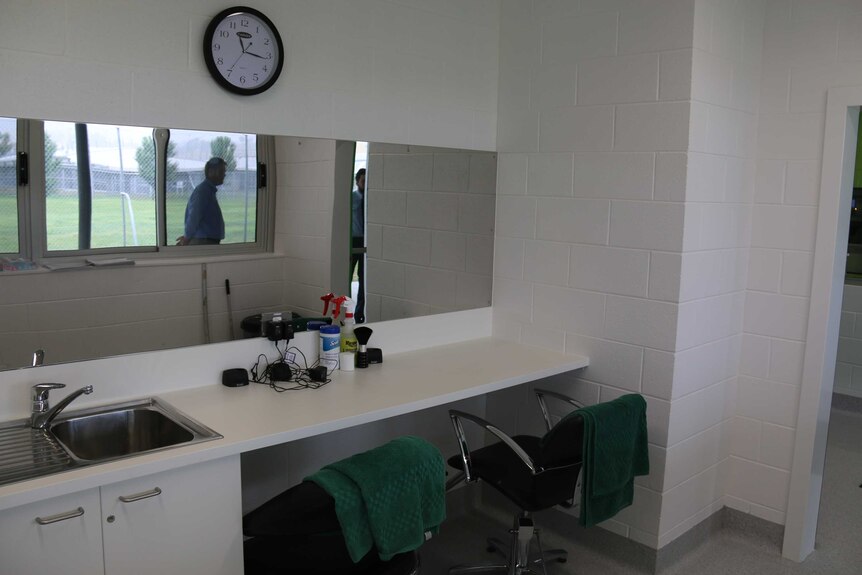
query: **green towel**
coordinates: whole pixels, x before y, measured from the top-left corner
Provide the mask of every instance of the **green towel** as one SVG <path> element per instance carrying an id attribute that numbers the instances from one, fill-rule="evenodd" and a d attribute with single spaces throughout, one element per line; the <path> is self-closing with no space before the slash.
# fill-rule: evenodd
<path id="1" fill-rule="evenodd" d="M 649 473 L 646 419 L 646 402 L 640 394 L 629 394 L 609 402 L 605 402 L 579 409 L 574 412 L 583 416 L 584 424 L 582 487 L 580 511 L 580 524 L 586 526 L 591 526 L 612 517 L 619 511 L 632 504 L 634 479 L 635 475 L 645 475 Z"/>
<path id="2" fill-rule="evenodd" d="M 388 560 L 397 554 L 416 549 L 424 543 L 426 530 L 437 534 L 440 525 L 445 518 L 445 468 L 443 458 L 438 449 L 420 437 L 404 436 L 374 449 L 328 465 L 306 479 L 317 484 L 333 497 L 338 518 L 351 559 L 358 563 L 375 545 L 381 560 Z"/>

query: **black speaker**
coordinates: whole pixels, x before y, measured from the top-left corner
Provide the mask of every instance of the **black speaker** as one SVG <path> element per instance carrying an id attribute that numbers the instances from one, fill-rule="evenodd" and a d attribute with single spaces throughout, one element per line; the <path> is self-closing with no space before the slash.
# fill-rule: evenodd
<path id="1" fill-rule="evenodd" d="M 222 374 L 222 384 L 228 387 L 237 387 L 246 386 L 249 384 L 248 373 L 246 369 L 238 368 L 224 370 Z"/>

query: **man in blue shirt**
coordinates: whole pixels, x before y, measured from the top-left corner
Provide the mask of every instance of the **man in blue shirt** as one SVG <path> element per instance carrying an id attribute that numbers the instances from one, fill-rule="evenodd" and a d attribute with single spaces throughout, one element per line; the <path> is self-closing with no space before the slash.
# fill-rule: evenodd
<path id="1" fill-rule="evenodd" d="M 222 158 L 213 157 L 205 164 L 205 180 L 197 186 L 190 197 L 186 208 L 184 234 L 177 239 L 177 245 L 209 245 L 218 244 L 225 238 L 225 226 L 223 216 L 216 196 L 217 186 L 222 185 L 226 174 L 227 164 Z"/>
<path id="2" fill-rule="evenodd" d="M 365 280 L 364 276 L 365 268 L 365 234 L 364 230 L 365 220 L 364 208 L 365 204 L 365 187 L 366 171 L 363 167 L 356 172 L 355 179 L 356 186 L 352 191 L 352 216 L 351 220 L 352 242 L 352 249 L 361 251 L 351 251 L 350 278 L 351 282 L 355 271 L 358 266 L 358 292 L 354 316 L 357 323 L 364 323 L 365 319 L 364 313 L 365 297 Z"/>

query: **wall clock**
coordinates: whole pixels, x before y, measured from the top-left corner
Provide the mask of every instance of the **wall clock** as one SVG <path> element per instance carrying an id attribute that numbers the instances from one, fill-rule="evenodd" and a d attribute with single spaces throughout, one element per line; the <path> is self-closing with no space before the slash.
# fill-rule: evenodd
<path id="1" fill-rule="evenodd" d="M 216 15 L 209 24 L 204 35 L 203 46 L 204 57 L 208 68 L 215 81 L 229 91 L 242 95 L 254 95 L 269 89 L 276 81 L 282 70 L 284 55 L 282 40 L 274 24 L 263 13 L 248 7 L 231 7 Z"/>

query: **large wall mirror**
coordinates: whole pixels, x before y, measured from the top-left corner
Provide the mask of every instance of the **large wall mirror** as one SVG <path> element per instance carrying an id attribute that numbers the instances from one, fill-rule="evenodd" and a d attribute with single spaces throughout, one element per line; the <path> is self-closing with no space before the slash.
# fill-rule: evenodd
<path id="1" fill-rule="evenodd" d="M 496 154 L 489 152 L 255 134 L 250 144 L 246 135 L 224 134 L 234 145 L 223 186 L 228 238 L 221 246 L 174 246 L 189 194 L 206 178 L 206 160 L 215 154 L 217 134 L 195 143 L 194 134 L 183 133 L 189 143 L 173 151 L 174 168 L 166 174 L 166 199 L 160 208 L 148 179 L 159 175 L 138 164 L 140 131 L 130 127 L 114 127 L 115 141 L 128 129 L 137 139 L 128 151 L 100 151 L 89 156 L 93 206 L 107 206 L 111 213 L 115 247 L 91 247 L 99 257 L 123 256 L 135 264 L 113 267 L 80 267 L 66 250 L 58 260 L 35 254 L 36 263 L 56 270 L 0 271 L 0 370 L 30 366 L 35 349 L 44 349 L 48 364 L 243 338 L 242 318 L 265 311 L 293 311 L 306 317 L 322 314 L 320 296 L 330 291 L 362 298 L 364 320 L 370 322 L 488 306 L 491 302 Z M 14 254 L 26 232 L 45 238 L 57 231 L 46 215 L 35 215 L 25 205 L 34 198 L 60 198 L 74 179 L 69 167 L 45 160 L 30 163 L 29 200 L 17 184 L 17 142 L 22 136 L 13 118 L 0 127 L 0 252 Z M 147 198 L 154 208 L 135 211 L 134 231 L 154 229 L 163 245 L 155 254 L 147 247 L 132 248 L 131 207 Z M 77 212 L 67 207 L 54 212 L 65 221 L 77 220 Z M 267 189 L 268 204 L 257 199 L 262 183 Z M 167 224 L 160 228 L 158 208 L 167 213 Z M 356 175 L 361 167 L 366 170 L 361 189 Z M 266 178 L 260 179 L 257 162 L 265 164 Z"/>

